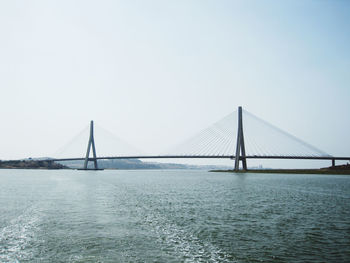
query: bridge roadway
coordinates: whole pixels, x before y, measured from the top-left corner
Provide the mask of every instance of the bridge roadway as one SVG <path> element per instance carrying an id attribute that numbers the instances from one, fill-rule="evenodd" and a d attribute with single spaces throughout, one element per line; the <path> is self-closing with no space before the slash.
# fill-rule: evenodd
<path id="1" fill-rule="evenodd" d="M 100 157 L 96 157 L 97 160 L 102 160 L 123 159 L 235 159 L 235 155 L 219 155 L 215 156 L 199 155 L 145 155 L 140 155 L 138 156 L 114 156 Z M 315 160 L 333 160 L 331 161 L 340 160 L 349 160 L 350 162 L 350 157 L 345 157 L 323 156 L 272 156 L 274 155 L 266 156 L 249 155 L 244 157 L 247 159 L 282 159 Z M 76 158 L 46 159 L 49 161 L 70 161 L 85 160 L 85 156 Z M 93 161 L 95 158 L 89 158 L 88 161 Z M 240 157 L 240 160 L 244 158 Z"/>

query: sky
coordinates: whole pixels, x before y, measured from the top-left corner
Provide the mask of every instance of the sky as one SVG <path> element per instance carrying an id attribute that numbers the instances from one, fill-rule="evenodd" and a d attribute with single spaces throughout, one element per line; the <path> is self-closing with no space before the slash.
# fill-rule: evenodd
<path id="1" fill-rule="evenodd" d="M 209 0 L 143 1 L 139 0 L 111 1 L 106 0 L 96 1 L 0 1 L 0 105 L 1 119 L 0 142 L 0 159 L 10 159 L 45 156 L 49 156 L 70 140 L 93 120 L 100 126 L 140 149 L 150 149 L 154 152 L 161 151 L 182 141 L 242 106 L 246 110 L 330 154 L 337 156 L 350 156 L 350 16 L 350 1 L 300 1 L 241 1 Z"/>

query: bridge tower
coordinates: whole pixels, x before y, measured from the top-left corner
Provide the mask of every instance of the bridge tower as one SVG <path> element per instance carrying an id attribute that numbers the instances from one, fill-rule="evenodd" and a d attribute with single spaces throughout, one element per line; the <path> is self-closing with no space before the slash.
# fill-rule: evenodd
<path id="1" fill-rule="evenodd" d="M 237 171 L 239 171 L 239 161 L 242 161 L 243 169 L 243 170 L 247 170 L 246 157 L 244 140 L 243 127 L 242 108 L 243 107 L 239 106 L 238 111 L 238 122 L 237 141 L 236 147 L 235 162 L 235 166 L 234 170 Z"/>
<path id="2" fill-rule="evenodd" d="M 94 136 L 93 121 L 91 121 L 90 124 L 90 133 L 87 150 L 85 159 L 84 166 L 83 170 L 88 170 L 87 165 L 88 167 L 88 161 L 91 160 L 94 162 L 94 170 L 98 170 L 98 166 L 96 156 L 96 151 L 95 147 Z M 91 146 L 92 146 L 93 158 L 89 158 Z"/>

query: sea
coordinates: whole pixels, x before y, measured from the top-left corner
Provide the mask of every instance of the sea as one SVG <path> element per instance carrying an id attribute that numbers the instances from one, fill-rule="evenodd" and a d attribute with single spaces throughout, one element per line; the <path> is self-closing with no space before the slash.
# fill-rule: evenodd
<path id="1" fill-rule="evenodd" d="M 61 170 L 30 170 L 2 169 L 0 173 L 0 262 L 294 262 L 350 262 L 350 176 L 340 175 L 225 173 L 196 170 L 115 170 L 93 171 Z"/>

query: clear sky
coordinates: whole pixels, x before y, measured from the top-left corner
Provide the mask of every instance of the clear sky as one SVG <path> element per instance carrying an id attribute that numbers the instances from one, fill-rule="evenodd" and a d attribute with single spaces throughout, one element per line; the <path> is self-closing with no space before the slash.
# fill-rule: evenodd
<path id="1" fill-rule="evenodd" d="M 1 119 L 0 142 L 0 159 L 48 156 L 61 147 L 82 129 L 93 119 L 101 126 L 141 149 L 160 151 L 183 140 L 233 111 L 240 105 L 249 111 L 332 155 L 350 155 L 350 1 L 232 1 L 216 0 L 132 1 L 85 1 L 0 1 L 0 105 Z"/>

